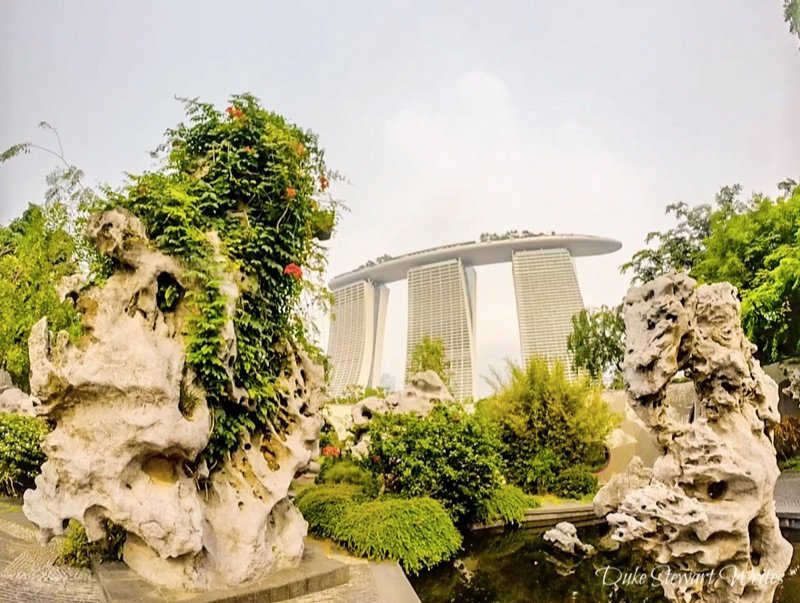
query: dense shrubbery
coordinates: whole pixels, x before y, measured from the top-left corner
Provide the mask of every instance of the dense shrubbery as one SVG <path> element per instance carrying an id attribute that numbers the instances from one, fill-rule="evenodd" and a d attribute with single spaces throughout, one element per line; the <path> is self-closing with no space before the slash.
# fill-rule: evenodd
<path id="1" fill-rule="evenodd" d="M 125 529 L 105 519 L 103 524 L 106 534 L 104 538 L 95 542 L 89 542 L 83 525 L 72 519 L 64 536 L 57 544 L 57 562 L 64 565 L 83 568 L 89 568 L 92 560 L 122 561 L 122 550 L 126 536 Z"/>
<path id="2" fill-rule="evenodd" d="M 525 369 L 510 366 L 510 378 L 494 396 L 480 402 L 478 406 L 479 415 L 495 427 L 507 479 L 529 492 L 544 493 L 556 486 L 559 475 L 571 467 L 599 465 L 602 461 L 605 439 L 618 422 L 618 417 L 609 411 L 597 388 L 582 380 L 573 382 L 568 380 L 560 363 L 551 370 L 544 360 L 533 358 Z"/>
<path id="3" fill-rule="evenodd" d="M 526 510 L 539 507 L 539 503 L 534 497 L 523 492 L 519 487 L 508 485 L 503 485 L 496 489 L 490 498 L 486 500 L 479 510 L 476 519 L 482 523 L 502 521 L 508 524 L 522 525 Z"/>
<path id="4" fill-rule="evenodd" d="M 774 438 L 774 443 L 778 459 L 780 461 L 786 462 L 795 457 L 800 457 L 800 417 L 788 416 L 783 416 L 779 425 L 775 427 Z"/>
<path id="5" fill-rule="evenodd" d="M 0 413 L 0 494 L 18 495 L 28 487 L 32 487 L 35 477 L 39 474 L 41 465 L 46 459 L 41 449 L 41 443 L 49 428 L 41 419 L 6 413 Z"/>
<path id="6" fill-rule="evenodd" d="M 378 475 L 386 491 L 409 497 L 427 496 L 440 501 L 451 514 L 457 523 L 475 520 L 479 510 L 493 494 L 499 485 L 499 470 L 500 460 L 495 441 L 489 429 L 475 416 L 466 413 L 459 404 L 439 404 L 424 418 L 413 415 L 381 415 L 372 420 L 369 429 L 371 440 L 369 445 L 370 469 Z"/>
<path id="7" fill-rule="evenodd" d="M 324 537 L 329 537 L 356 554 L 372 559 L 392 559 L 398 561 L 408 573 L 416 573 L 449 558 L 460 548 L 461 538 L 449 515 L 438 502 L 428 498 L 403 499 L 393 498 L 366 499 L 359 488 L 342 484 L 317 486 L 305 490 L 297 496 L 297 505 L 309 524 L 311 533 Z"/>
<path id="8" fill-rule="evenodd" d="M 373 480 L 373 476 L 366 470 L 351 459 L 329 459 L 325 458 L 322 464 L 320 473 L 317 479 L 318 482 L 332 484 L 344 483 L 364 486 Z"/>
<path id="9" fill-rule="evenodd" d="M 551 493 L 555 494 L 561 497 L 566 498 L 579 499 L 585 496 L 596 493 L 598 489 L 598 483 L 597 479 L 588 468 L 581 466 L 568 468 L 563 471 L 555 478 Z"/>

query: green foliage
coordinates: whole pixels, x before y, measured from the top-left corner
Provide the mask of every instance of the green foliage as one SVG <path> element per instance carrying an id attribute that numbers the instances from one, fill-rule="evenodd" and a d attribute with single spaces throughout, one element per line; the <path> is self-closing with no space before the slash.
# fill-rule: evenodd
<path id="1" fill-rule="evenodd" d="M 41 443 L 48 431 L 47 425 L 40 419 L 9 413 L 0 413 L 0 494 L 17 495 L 29 487 L 33 486 L 34 479 L 40 472 L 40 468 L 46 458 L 41 449 Z"/>
<path id="2" fill-rule="evenodd" d="M 500 443 L 499 447 L 504 463 L 506 477 L 513 483 L 530 492 L 543 493 L 555 485 L 558 475 L 570 467 L 597 463 L 598 451 L 603 451 L 605 439 L 619 422 L 619 417 L 609 411 L 599 389 L 585 380 L 571 381 L 566 377 L 563 367 L 558 363 L 551 369 L 545 360 L 532 358 L 525 369 L 510 364 L 509 378 L 493 396 L 480 402 L 477 412 L 496 428 Z"/>
<path id="3" fill-rule="evenodd" d="M 335 404 L 343 404 L 350 405 L 355 404 L 368 397 L 375 397 L 384 398 L 388 392 L 383 387 L 366 387 L 355 384 L 351 384 L 346 387 L 342 395 L 332 398 L 328 398 L 325 403 L 326 405 Z"/>
<path id="4" fill-rule="evenodd" d="M 486 523 L 501 521 L 507 524 L 523 525 L 526 510 L 540 507 L 539 503 L 534 497 L 527 494 L 518 487 L 510 485 L 501 485 L 482 505 L 476 517 L 479 522 Z"/>
<path id="5" fill-rule="evenodd" d="M 107 191 L 106 207 L 125 207 L 141 219 L 157 248 L 180 258 L 188 269 L 187 303 L 190 313 L 186 327 L 187 361 L 199 377 L 213 412 L 214 426 L 205 455 L 213 464 L 235 448 L 243 436 L 258 431 L 267 431 L 281 395 L 276 384 L 286 364 L 286 341 L 297 342 L 319 358 L 322 353 L 307 340 L 308 321 L 300 310 L 303 291 L 321 303 L 326 295 L 320 280 L 325 261 L 324 250 L 314 238 L 322 227 L 335 223 L 335 203 L 325 195 L 329 176 L 315 135 L 286 121 L 283 117 L 261 108 L 256 97 L 245 94 L 234 96 L 225 112 L 217 111 L 211 104 L 192 100 L 185 101 L 188 120 L 167 131 L 166 141 L 154 155 L 161 160 L 159 169 L 131 177 L 129 184 L 120 192 Z M 226 368 L 223 364 L 223 326 L 226 321 L 226 302 L 221 291 L 223 271 L 241 274 L 241 293 L 234 316 L 238 353 L 233 369 L 237 385 L 247 390 L 254 411 L 229 400 Z M 164 291 L 163 303 L 174 303 L 177 292 Z"/>
<path id="6" fill-rule="evenodd" d="M 330 459 L 326 458 L 323 461 L 320 473 L 317 479 L 318 482 L 330 484 L 344 483 L 358 485 L 367 485 L 373 478 L 369 471 L 366 470 L 350 459 Z"/>
<path id="7" fill-rule="evenodd" d="M 622 387 L 621 366 L 624 356 L 624 339 L 625 329 L 621 305 L 613 308 L 602 307 L 594 311 L 583 310 L 572 318 L 572 331 L 568 337 L 567 344 L 576 368 L 585 370 L 594 381 L 600 381 L 605 375 L 609 375 L 613 386 Z"/>
<path id="8" fill-rule="evenodd" d="M 378 475 L 387 491 L 409 497 L 428 496 L 440 501 L 451 514 L 457 523 L 474 521 L 479 510 L 492 495 L 499 484 L 499 468 L 500 460 L 492 432 L 475 416 L 464 412 L 460 405 L 439 403 L 425 418 L 410 414 L 387 414 L 374 417 L 369 428 L 370 438 L 369 453 L 372 471 Z"/>
<path id="9" fill-rule="evenodd" d="M 785 20 L 789 25 L 790 32 L 800 36 L 800 1 L 796 0 L 784 0 L 784 16 Z"/>
<path id="10" fill-rule="evenodd" d="M 552 489 L 552 493 L 564 498 L 579 499 L 587 495 L 596 493 L 598 489 L 598 483 L 597 479 L 586 466 L 577 466 L 567 468 L 556 477 Z"/>
<path id="11" fill-rule="evenodd" d="M 449 515 L 439 503 L 429 498 L 365 500 L 358 488 L 339 484 L 334 486 L 319 486 L 308 488 L 299 494 L 296 501 L 299 509 L 308 522 L 311 533 L 324 537 L 329 537 L 355 554 L 372 559 L 392 559 L 398 561 L 406 572 L 417 573 L 422 569 L 431 567 L 449 558 L 460 548 L 461 538 Z"/>
<path id="12" fill-rule="evenodd" d="M 664 233 L 651 233 L 646 240 L 659 242 L 656 248 L 639 251 L 622 269 L 634 271 L 633 282 L 645 281 L 669 269 L 687 270 L 701 282 L 729 282 L 738 288 L 741 299 L 742 324 L 749 339 L 759 347 L 758 356 L 762 362 L 772 362 L 800 354 L 800 241 L 797 236 L 800 225 L 800 189 L 795 181 L 788 179 L 778 185 L 785 195 L 774 200 L 755 194 L 747 203 L 739 200 L 741 186 L 725 187 L 718 195 L 714 206 L 706 204 L 689 209 L 683 203 L 667 208 L 680 207 L 679 225 Z"/>
<path id="13" fill-rule="evenodd" d="M 800 242 L 797 235 L 800 228 L 800 187 L 795 187 L 791 194 L 773 201 L 767 198 L 756 196 L 748 206 L 749 211 L 728 216 L 718 216 L 705 243 L 705 250 L 695 265 L 691 275 L 705 282 L 728 281 L 738 288 L 742 301 L 742 323 L 748 338 L 759 347 L 758 358 L 764 362 L 771 362 L 796 355 L 800 350 Z"/>
<path id="14" fill-rule="evenodd" d="M 361 488 L 347 484 L 336 484 L 311 487 L 304 490 L 297 495 L 296 500 L 297 507 L 308 522 L 311 532 L 321 537 L 331 537 L 335 526 L 342 519 L 345 509 L 361 500 Z"/>
<path id="15" fill-rule="evenodd" d="M 347 507 L 341 519 L 333 528 L 333 538 L 356 554 L 371 559 L 392 559 L 399 562 L 407 573 L 415 574 L 423 569 L 430 568 L 453 556 L 461 547 L 461 536 L 447 513 L 440 503 L 430 498 L 413 498 L 408 500 L 398 499 L 375 500 Z"/>
<path id="16" fill-rule="evenodd" d="M 108 520 L 103 520 L 103 527 L 106 533 L 101 540 L 94 542 L 89 542 L 83 525 L 75 520 L 71 520 L 64 538 L 59 541 L 57 548 L 57 563 L 74 567 L 89 568 L 93 559 L 108 561 L 122 561 L 122 550 L 127 534 L 123 528 Z"/>
<path id="17" fill-rule="evenodd" d="M 671 270 L 680 271 L 690 271 L 704 252 L 704 241 L 710 234 L 713 222 L 717 222 L 729 216 L 747 211 L 748 205 L 737 200 L 742 188 L 738 185 L 723 187 L 717 195 L 714 204 L 701 204 L 690 208 L 685 202 L 669 204 L 666 208 L 666 215 L 674 214 L 677 224 L 672 228 L 664 232 L 649 232 L 644 240 L 649 247 L 635 252 L 631 260 L 620 267 L 621 272 L 633 272 L 632 284 L 641 284 Z"/>
<path id="18" fill-rule="evenodd" d="M 448 388 L 450 384 L 450 372 L 451 364 L 447 357 L 444 343 L 441 339 L 437 339 L 425 336 L 420 343 L 414 347 L 409 356 L 407 374 L 412 375 L 415 373 L 430 370 L 434 371 Z"/>
<path id="19" fill-rule="evenodd" d="M 57 331 L 65 328 L 75 338 L 80 332 L 79 316 L 70 303 L 60 303 L 55 287 L 61 278 L 76 272 L 75 256 L 76 244 L 67 229 L 66 207 L 58 201 L 52 201 L 42 206 L 32 205 L 7 227 L 0 226 L 0 368 L 7 370 L 18 387 L 28 390 L 29 373 L 28 338 L 32 326 L 44 316 L 48 317 L 50 327 Z"/>
<path id="20" fill-rule="evenodd" d="M 786 415 L 781 417 L 781 422 L 776 426 L 774 434 L 774 445 L 776 450 L 776 454 L 779 461 L 787 461 L 796 457 L 800 457 L 800 418 Z"/>

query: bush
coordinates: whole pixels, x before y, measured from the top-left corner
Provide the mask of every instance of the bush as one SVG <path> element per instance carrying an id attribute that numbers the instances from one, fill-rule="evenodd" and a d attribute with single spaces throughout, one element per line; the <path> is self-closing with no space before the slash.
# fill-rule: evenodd
<path id="1" fill-rule="evenodd" d="M 792 416 L 783 416 L 779 425 L 775 427 L 774 439 L 774 443 L 778 459 L 784 461 L 800 456 L 800 418 Z"/>
<path id="2" fill-rule="evenodd" d="M 461 537 L 450 516 L 438 502 L 428 498 L 399 499 L 387 497 L 368 501 L 359 488 L 342 484 L 311 487 L 300 493 L 296 500 L 298 508 L 308 522 L 311 533 L 323 537 L 329 537 L 353 553 L 372 559 L 392 559 L 398 561 L 408 573 L 416 573 L 449 558 L 460 548 Z"/>
<path id="3" fill-rule="evenodd" d="M 297 507 L 309 524 L 309 528 L 312 533 L 322 537 L 331 537 L 335 526 L 344 514 L 344 510 L 350 505 L 355 504 L 361 491 L 357 486 L 339 484 L 335 485 L 310 487 L 299 493 L 296 498 Z"/>
<path id="4" fill-rule="evenodd" d="M 92 559 L 111 561 L 122 561 L 122 550 L 126 536 L 125 530 L 121 527 L 108 520 L 104 520 L 103 524 L 106 534 L 104 538 L 95 542 L 88 541 L 84 526 L 75 520 L 71 520 L 65 536 L 57 545 L 57 563 L 74 567 L 89 568 L 91 563 Z"/>
<path id="5" fill-rule="evenodd" d="M 322 483 L 333 484 L 345 483 L 359 485 L 366 485 L 373 479 L 372 475 L 367 471 L 351 460 L 347 459 L 337 460 L 325 458 L 323 462 L 317 481 Z"/>
<path id="6" fill-rule="evenodd" d="M 437 404 L 425 418 L 412 415 L 383 415 L 373 418 L 369 428 L 371 439 L 369 447 L 370 469 L 378 475 L 387 491 L 410 497 L 428 496 L 441 502 L 457 523 L 474 521 L 480 508 L 492 495 L 499 485 L 499 471 L 500 459 L 492 433 L 473 415 L 467 414 L 458 404 Z"/>
<path id="7" fill-rule="evenodd" d="M 525 518 L 525 512 L 530 509 L 539 507 L 539 502 L 516 486 L 504 485 L 498 488 L 479 510 L 477 518 L 480 522 L 485 523 L 500 521 L 511 524 L 521 525 Z"/>
<path id="8" fill-rule="evenodd" d="M 41 449 L 41 443 L 48 431 L 46 423 L 41 419 L 8 413 L 0 413 L 0 494 L 15 496 L 33 485 L 35 477 L 40 473 L 40 468 L 46 458 Z"/>
<path id="9" fill-rule="evenodd" d="M 597 479 L 587 467 L 573 467 L 565 470 L 559 474 L 555 481 L 552 489 L 552 493 L 564 498 L 580 499 L 584 496 L 596 493 L 598 489 L 598 483 Z"/>
<path id="10" fill-rule="evenodd" d="M 478 406 L 478 413 L 496 430 L 506 475 L 509 481 L 530 492 L 544 493 L 554 486 L 556 476 L 568 468 L 596 463 L 608 435 L 618 423 L 619 417 L 609 411 L 598 387 L 593 386 L 585 379 L 572 382 L 567 377 L 562 366 L 558 363 L 551 369 L 545 360 L 532 358 L 525 368 L 510 366 L 510 377 L 505 384 L 500 383 L 494 396 L 481 401 Z"/>
<path id="11" fill-rule="evenodd" d="M 346 508 L 344 516 L 334 527 L 333 538 L 355 553 L 371 559 L 392 559 L 399 562 L 407 573 L 417 574 L 421 569 L 432 567 L 454 555 L 460 549 L 461 537 L 450 516 L 440 503 L 430 498 L 414 498 L 410 499 L 379 499 Z"/>

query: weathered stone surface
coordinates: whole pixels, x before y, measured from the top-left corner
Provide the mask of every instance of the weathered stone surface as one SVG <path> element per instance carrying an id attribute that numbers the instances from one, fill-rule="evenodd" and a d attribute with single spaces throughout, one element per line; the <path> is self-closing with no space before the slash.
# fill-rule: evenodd
<path id="1" fill-rule="evenodd" d="M 7 371 L 0 369 L 0 393 L 6 390 L 14 388 L 14 386 L 10 375 Z"/>
<path id="2" fill-rule="evenodd" d="M 288 499 L 289 481 L 315 456 L 321 420 L 319 408 L 323 371 L 300 352 L 289 352 L 292 363 L 279 385 L 283 395 L 272 433 L 255 436 L 211 475 L 197 457 L 208 443 L 212 418 L 204 394 L 186 361 L 182 332 L 186 311 L 183 292 L 190 286 L 179 263 L 151 247 L 140 220 L 125 211 L 110 210 L 92 218 L 87 231 L 98 250 L 113 259 L 119 269 L 102 285 L 79 289 L 80 283 L 65 283 L 63 294 L 72 298 L 82 315 L 85 336 L 73 345 L 62 332 L 51 338 L 45 319 L 35 325 L 29 339 L 32 391 L 43 400 L 37 412 L 55 420 L 56 426 L 43 443 L 48 458 L 34 488 L 24 494 L 24 513 L 39 527 L 45 540 L 62 533 L 70 517 L 83 523 L 91 540 L 103 536 L 102 519 L 110 519 L 128 532 L 123 558 L 133 569 L 152 582 L 175 588 L 208 589 L 240 584 L 297 561 L 302 553 L 307 524 Z M 236 275 L 226 274 L 222 286 L 228 315 L 222 359 L 228 367 L 237 352 L 232 317 L 238 292 Z M 168 304 L 159 290 L 167 285 L 181 292 L 176 303 Z M 228 389 L 232 403 L 249 403 L 232 382 Z"/>
<path id="3" fill-rule="evenodd" d="M 22 390 L 12 387 L 6 389 L 0 390 L 0 412 L 5 412 L 25 415 L 30 416 L 35 416 L 40 402 L 38 398 L 27 394 Z"/>
<path id="4" fill-rule="evenodd" d="M 551 544 L 557 549 L 565 553 L 573 555 L 582 555 L 589 556 L 594 554 L 595 550 L 593 546 L 582 542 L 578 536 L 575 526 L 568 522 L 560 522 L 554 527 L 544 533 L 543 539 Z"/>
<path id="5" fill-rule="evenodd" d="M 607 484 L 594 499 L 597 514 L 607 514 L 612 538 L 644 550 L 655 563 L 667 565 L 672 572 L 714 573 L 714 580 L 661 580 L 664 591 L 669 600 L 685 602 L 716 602 L 739 601 L 765 603 L 772 601 L 776 586 L 789 565 L 793 547 L 781 537 L 772 494 L 779 474 L 771 435 L 779 419 L 777 386 L 763 371 L 753 356 L 754 346 L 747 341 L 741 328 L 736 290 L 726 283 L 699 286 L 686 275 L 671 273 L 630 291 L 625 302 L 626 346 L 625 377 L 634 410 L 655 433 L 666 452 L 654 462 L 652 472 L 637 464 Z M 663 410 L 665 387 L 680 369 L 694 384 L 697 396 L 690 422 L 678 421 Z"/>

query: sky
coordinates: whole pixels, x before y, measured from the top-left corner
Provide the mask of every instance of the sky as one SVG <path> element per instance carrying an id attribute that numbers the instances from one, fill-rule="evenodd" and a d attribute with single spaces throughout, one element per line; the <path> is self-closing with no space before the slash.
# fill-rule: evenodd
<path id="1" fill-rule="evenodd" d="M 53 139 L 36 125 L 44 119 L 58 129 L 69 161 L 86 171 L 88 184 L 121 185 L 125 174 L 146 170 L 165 130 L 182 120 L 182 105 L 174 97 L 199 97 L 224 107 L 230 94 L 252 92 L 269 108 L 318 133 L 328 164 L 347 177 L 333 191 L 349 208 L 329 245 L 329 277 L 384 254 L 394 255 L 513 229 L 608 236 L 623 242 L 616 254 L 575 260 L 585 305 L 619 304 L 630 282 L 617 268 L 642 246 L 647 232 L 670 226 L 663 208 L 675 201 L 707 203 L 722 186 L 739 182 L 746 193 L 777 194 L 777 183 L 789 176 L 800 180 L 800 51 L 783 18 L 781 0 L 675 0 L 436 2 L 317 2 L 0 1 L 0 150 L 23 140 L 53 146 Z M 478 267 L 477 346 L 479 376 L 521 358 L 510 264 Z M 40 202 L 55 159 L 41 152 L 0 165 L 0 223 L 8 223 L 31 202 Z M 404 282 L 391 284 L 383 369 L 401 382 L 404 367 L 407 291 Z M 490 386 L 480 379 L 479 395 L 487 394 Z"/>

